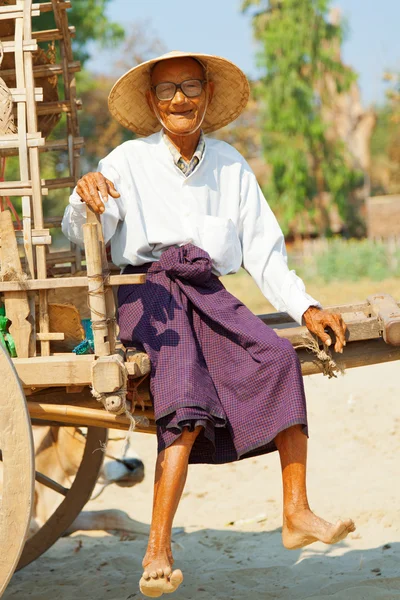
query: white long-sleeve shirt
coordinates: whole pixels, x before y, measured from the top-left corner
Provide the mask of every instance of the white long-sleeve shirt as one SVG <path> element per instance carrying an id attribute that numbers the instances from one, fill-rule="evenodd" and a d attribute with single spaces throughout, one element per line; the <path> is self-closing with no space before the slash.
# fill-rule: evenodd
<path id="1" fill-rule="evenodd" d="M 108 197 L 101 219 L 106 242 L 111 240 L 112 261 L 122 268 L 128 264 L 139 265 L 159 259 L 162 251 L 173 245 L 180 245 L 190 242 L 208 252 L 212 260 L 214 273 L 219 276 L 237 272 L 241 265 L 251 274 L 265 296 L 277 310 L 288 312 L 299 324 L 308 306 L 320 304 L 305 292 L 304 282 L 287 266 L 287 257 L 283 234 L 257 183 L 255 176 L 244 158 L 230 144 L 207 137 L 205 149 L 200 163 L 187 178 L 174 163 L 172 156 L 160 132 L 148 137 L 125 142 L 100 161 L 98 170 L 113 183 L 120 194 L 119 198 Z M 86 207 L 74 189 L 64 215 L 62 225 L 63 232 L 74 243 L 83 246 L 82 226 L 86 221 Z"/>

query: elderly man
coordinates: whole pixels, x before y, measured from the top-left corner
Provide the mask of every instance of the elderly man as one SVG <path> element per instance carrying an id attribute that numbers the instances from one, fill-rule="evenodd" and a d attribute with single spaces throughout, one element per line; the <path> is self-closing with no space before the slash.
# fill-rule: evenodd
<path id="1" fill-rule="evenodd" d="M 109 108 L 119 122 L 143 137 L 120 145 L 101 161 L 97 172 L 83 176 L 72 195 L 63 220 L 63 232 L 74 242 L 82 245 L 82 228 L 85 218 L 85 203 L 100 214 L 106 241 L 111 240 L 112 260 L 127 273 L 148 273 L 145 285 L 121 286 L 119 293 L 119 323 L 121 340 L 127 345 L 141 346 L 151 357 L 152 367 L 150 384 L 158 433 L 158 446 L 151 531 L 140 586 L 142 593 L 153 598 L 174 591 L 184 579 L 179 569 L 172 571 L 171 534 L 172 522 L 185 485 L 188 463 L 223 463 L 278 450 L 281 458 L 283 486 L 283 544 L 290 549 L 299 548 L 318 540 L 333 545 L 356 528 L 350 518 L 331 525 L 310 511 L 306 490 L 307 419 L 302 377 L 297 355 L 288 341 L 280 338 L 225 289 L 217 277 L 237 271 L 242 264 L 276 308 L 287 312 L 330 346 L 331 339 L 325 329 L 335 332 L 335 350 L 340 352 L 345 344 L 345 327 L 340 317 L 326 311 L 306 293 L 303 282 L 288 268 L 283 235 L 247 163 L 231 145 L 203 136 L 233 121 L 248 103 L 249 85 L 242 71 L 230 62 L 215 56 L 173 52 L 137 66 L 120 78 L 110 93 Z"/>

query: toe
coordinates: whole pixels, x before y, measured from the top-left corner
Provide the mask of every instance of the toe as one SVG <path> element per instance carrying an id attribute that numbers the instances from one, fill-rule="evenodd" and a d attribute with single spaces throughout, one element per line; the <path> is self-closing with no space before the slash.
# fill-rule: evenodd
<path id="1" fill-rule="evenodd" d="M 172 571 L 171 567 L 166 567 L 164 570 L 164 574 L 167 578 L 171 575 Z"/>
<path id="2" fill-rule="evenodd" d="M 164 570 L 162 568 L 158 568 L 160 569 L 157 569 L 157 574 L 159 578 L 162 578 L 164 575 Z"/>
<path id="3" fill-rule="evenodd" d="M 150 574 L 146 571 L 144 571 L 142 577 L 144 578 L 142 579 L 149 580 L 150 578 Z"/>
<path id="4" fill-rule="evenodd" d="M 353 532 L 357 529 L 356 528 L 354 521 L 350 520 L 350 522 L 348 526 L 348 530 L 351 532 Z"/>
<path id="5" fill-rule="evenodd" d="M 173 587 L 173 591 L 174 590 L 183 582 L 183 576 L 182 571 L 178 569 L 173 571 L 170 577 L 170 582 Z"/>
<path id="6" fill-rule="evenodd" d="M 143 577 L 142 577 L 139 583 L 139 587 L 140 591 L 144 596 L 149 597 L 159 597 L 162 595 L 163 591 L 158 588 L 153 586 L 151 581 L 147 580 L 144 580 Z"/>
<path id="7" fill-rule="evenodd" d="M 150 573 L 150 577 L 153 579 L 157 579 L 158 577 L 158 575 L 156 571 L 151 571 Z"/>

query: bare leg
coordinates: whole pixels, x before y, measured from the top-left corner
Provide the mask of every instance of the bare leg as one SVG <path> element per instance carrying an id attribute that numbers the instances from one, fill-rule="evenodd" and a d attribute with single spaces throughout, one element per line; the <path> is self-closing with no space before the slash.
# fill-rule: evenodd
<path id="1" fill-rule="evenodd" d="M 173 559 L 171 549 L 171 533 L 173 521 L 184 487 L 187 475 L 189 456 L 195 440 L 201 429 L 199 426 L 191 433 L 186 427 L 177 441 L 159 454 L 157 458 L 154 491 L 153 512 L 148 545 L 143 562 L 144 573 L 140 581 L 140 590 L 145 596 L 156 597 L 175 591 L 183 580 L 183 576 L 180 570 L 172 571 Z"/>
<path id="2" fill-rule="evenodd" d="M 297 549 L 317 541 L 321 541 L 327 544 L 334 544 L 342 540 L 351 532 L 355 530 L 354 522 L 350 519 L 340 520 L 334 525 L 316 516 L 310 509 L 307 498 L 306 481 L 307 437 L 302 433 L 300 425 L 296 425 L 278 434 L 275 440 L 280 456 L 282 469 L 283 489 L 283 502 L 284 506 L 282 538 L 284 546 L 289 549 Z"/>

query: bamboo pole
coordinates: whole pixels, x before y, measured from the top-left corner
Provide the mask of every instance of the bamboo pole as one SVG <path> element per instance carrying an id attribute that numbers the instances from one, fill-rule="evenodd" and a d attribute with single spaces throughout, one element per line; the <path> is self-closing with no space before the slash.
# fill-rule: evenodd
<path id="1" fill-rule="evenodd" d="M 44 225 L 42 199 L 42 193 L 39 160 L 39 151 L 36 146 L 35 148 L 29 148 L 29 163 L 32 187 L 33 193 L 32 197 L 34 220 L 35 229 L 43 229 Z M 24 52 L 24 65 L 26 89 L 27 100 L 26 104 L 27 118 L 27 129 L 28 133 L 33 133 L 37 132 L 37 127 L 36 104 L 34 94 L 34 81 L 32 56 L 31 52 Z M 41 356 L 50 356 L 50 342 L 48 336 L 50 329 L 50 323 L 48 309 L 48 290 L 43 290 L 39 292 L 39 325 L 42 336 L 41 347 Z M 46 254 L 46 249 L 45 245 L 37 245 L 36 250 L 37 272 L 37 278 L 44 279 L 47 277 Z M 32 0 L 25 0 L 24 13 L 24 39 L 29 40 L 32 36 L 32 28 L 30 14 L 32 6 Z"/>
<path id="2" fill-rule="evenodd" d="M 24 25 L 26 10 L 23 0 L 17 0 L 17 6 L 20 11 L 21 16 L 15 19 L 15 40 L 14 44 L 15 56 L 16 84 L 19 89 L 26 89 L 24 66 Z M 26 102 L 17 102 L 18 132 L 18 143 L 19 159 L 20 177 L 22 181 L 30 180 L 29 172 L 28 159 L 27 130 Z M 33 278 L 35 274 L 33 252 L 31 240 L 31 201 L 29 196 L 23 194 L 22 199 L 22 210 L 25 254 L 30 277 Z"/>
<path id="3" fill-rule="evenodd" d="M 96 223 L 86 223 L 83 227 L 88 279 L 89 299 L 89 303 L 93 332 L 95 351 L 96 356 L 106 356 L 110 355 L 110 344 L 108 338 L 107 311 L 104 286 L 104 281 L 99 234 L 99 225 Z"/>

